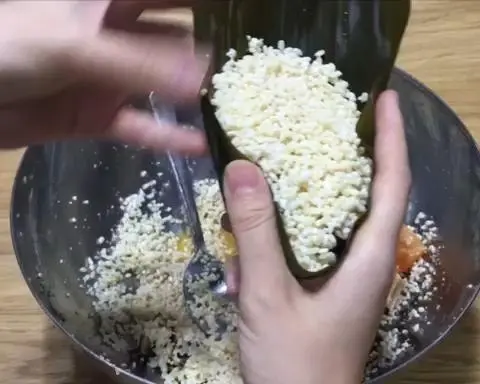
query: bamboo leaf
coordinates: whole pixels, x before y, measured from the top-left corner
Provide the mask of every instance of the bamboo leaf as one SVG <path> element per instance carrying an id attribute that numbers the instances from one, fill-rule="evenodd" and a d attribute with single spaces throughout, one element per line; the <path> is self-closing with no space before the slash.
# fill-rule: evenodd
<path id="1" fill-rule="evenodd" d="M 358 96 L 366 91 L 370 96 L 366 104 L 358 103 L 362 112 L 357 125 L 357 132 L 368 155 L 372 157 L 375 132 L 374 125 L 374 105 L 379 94 L 386 88 L 410 14 L 410 0 L 214 0 L 201 2 L 194 7 L 194 32 L 197 40 L 212 43 L 214 48 L 212 60 L 213 72 L 219 72 L 227 60 L 226 53 L 230 48 L 236 49 L 240 56 L 247 52 L 247 35 L 264 39 L 266 44 L 275 46 L 279 40 L 284 40 L 287 46 L 300 48 L 305 55 L 313 57 L 318 50 L 325 50 L 325 61 L 333 62 L 342 73 L 344 78 L 350 85 L 350 89 Z M 232 146 L 215 117 L 214 110 L 207 97 L 202 97 L 202 113 L 209 143 L 218 177 L 222 178 L 226 165 L 231 161 L 245 157 Z M 318 277 L 317 273 L 310 273 L 302 269 L 293 254 L 277 207 L 277 217 L 280 236 L 288 265 L 293 274 L 300 279 Z M 338 255 L 343 256 L 348 247 L 348 242 L 339 243 Z M 356 229 L 366 216 L 357 221 Z"/>

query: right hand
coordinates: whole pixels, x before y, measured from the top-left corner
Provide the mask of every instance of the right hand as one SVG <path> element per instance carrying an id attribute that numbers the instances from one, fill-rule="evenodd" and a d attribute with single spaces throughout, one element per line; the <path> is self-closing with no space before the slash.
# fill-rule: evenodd
<path id="1" fill-rule="evenodd" d="M 316 384 L 320 382 L 332 384 L 357 384 L 362 381 L 364 369 L 383 311 L 394 273 L 396 244 L 405 213 L 411 179 L 405 135 L 396 92 L 386 91 L 380 97 L 376 107 L 375 176 L 372 188 L 372 203 L 368 218 L 356 234 L 349 252 L 338 269 L 322 287 L 313 292 L 303 289 L 288 270 L 276 231 L 274 210 L 268 186 L 259 168 L 245 161 L 234 162 L 227 167 L 225 182 L 226 199 L 229 216 L 239 252 L 239 270 L 227 270 L 227 281 L 230 291 L 239 289 L 238 297 L 240 312 L 240 349 L 242 373 L 247 384 Z"/>
<path id="2" fill-rule="evenodd" d="M 191 5 L 191 0 L 68 0 L 64 1 L 34 0 L 9 0 L 0 2 L 0 45 L 2 49 L 0 60 L 0 147 L 7 148 L 64 139 L 81 138 L 115 139 L 156 149 L 166 149 L 198 154 L 205 152 L 206 144 L 202 133 L 165 124 L 160 127 L 150 115 L 125 106 L 128 96 L 156 91 L 166 103 L 188 103 L 196 100 L 209 63 L 206 54 L 195 56 L 193 49 L 193 39 L 189 31 L 169 23 L 154 23 L 137 20 L 144 10 Z"/>

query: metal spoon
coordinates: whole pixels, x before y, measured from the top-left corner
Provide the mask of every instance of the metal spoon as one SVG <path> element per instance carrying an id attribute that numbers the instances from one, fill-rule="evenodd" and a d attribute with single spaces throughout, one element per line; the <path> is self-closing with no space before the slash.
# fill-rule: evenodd
<path id="1" fill-rule="evenodd" d="M 196 205 L 193 187 L 193 180 L 185 158 L 169 154 L 169 159 L 185 208 L 185 213 L 191 229 L 194 251 L 194 255 L 188 264 L 184 274 L 183 287 L 185 306 L 193 321 L 207 336 L 220 337 L 227 329 L 232 327 L 231 318 L 235 311 L 235 305 L 227 298 L 227 286 L 225 280 L 223 263 L 207 250 Z M 159 103 L 152 92 L 150 96 L 150 104 L 154 117 L 158 123 L 166 122 L 177 123 L 176 113 L 173 107 Z"/>

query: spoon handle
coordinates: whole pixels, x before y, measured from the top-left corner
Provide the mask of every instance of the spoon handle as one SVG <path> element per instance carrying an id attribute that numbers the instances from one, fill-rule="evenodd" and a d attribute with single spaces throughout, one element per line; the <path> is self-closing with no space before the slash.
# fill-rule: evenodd
<path id="1" fill-rule="evenodd" d="M 173 174 L 186 209 L 187 220 L 191 225 L 193 238 L 195 249 L 203 247 L 204 243 L 204 239 L 195 199 L 195 194 L 193 188 L 193 179 L 185 158 L 168 152 L 168 161 L 170 162 Z M 155 119 L 160 125 L 163 123 L 176 124 L 177 120 L 175 108 L 172 105 L 161 103 L 155 93 L 151 92 L 149 96 L 149 104 Z"/>

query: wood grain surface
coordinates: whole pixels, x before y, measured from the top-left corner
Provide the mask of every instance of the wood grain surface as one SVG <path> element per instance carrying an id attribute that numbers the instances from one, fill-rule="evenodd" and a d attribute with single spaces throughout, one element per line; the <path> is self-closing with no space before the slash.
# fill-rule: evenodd
<path id="1" fill-rule="evenodd" d="M 3 384 L 111 384 L 110 380 L 93 371 L 90 365 L 72 352 L 68 341 L 50 323 L 35 303 L 22 279 L 12 251 L 8 221 L 11 184 L 22 151 L 0 152 L 0 370 Z M 411 21 L 401 51 L 398 64 L 426 84 L 444 99 L 460 116 L 477 140 L 480 140 L 480 0 L 414 0 Z M 445 341 L 417 364 L 390 381 L 393 384 L 447 383 L 466 384 L 480 383 L 480 304 L 477 303 Z"/>

